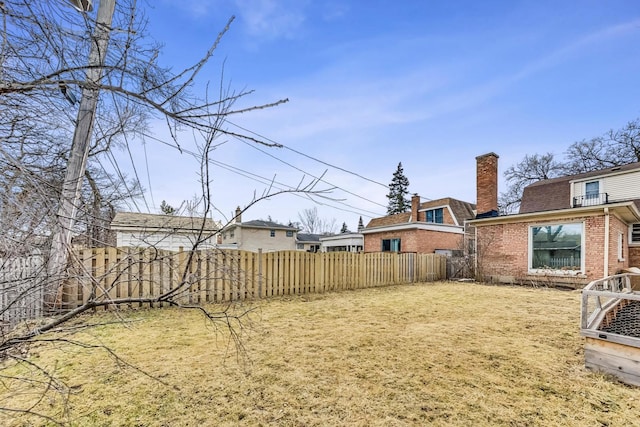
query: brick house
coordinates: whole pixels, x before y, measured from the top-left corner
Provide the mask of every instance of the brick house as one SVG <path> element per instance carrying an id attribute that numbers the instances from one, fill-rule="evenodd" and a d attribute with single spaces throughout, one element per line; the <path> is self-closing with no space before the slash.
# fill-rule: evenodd
<path id="1" fill-rule="evenodd" d="M 431 253 L 438 252 L 449 253 L 462 250 L 464 244 L 465 226 L 465 221 L 474 218 L 475 205 L 470 203 L 451 198 L 446 198 L 420 203 L 419 195 L 414 195 L 411 200 L 411 211 L 372 219 L 365 228 L 360 231 L 364 238 L 364 252 L 402 252 Z"/>
<path id="2" fill-rule="evenodd" d="M 469 225 L 475 227 L 476 275 L 486 280 L 505 283 L 535 283 L 581 287 L 592 281 L 634 266 L 640 266 L 640 162 L 593 172 L 539 181 L 524 188 L 519 214 L 499 216 L 497 212 L 497 163 L 498 157 L 494 152 L 477 157 L 477 200 L 478 212 L 475 220 L 469 221 Z"/>

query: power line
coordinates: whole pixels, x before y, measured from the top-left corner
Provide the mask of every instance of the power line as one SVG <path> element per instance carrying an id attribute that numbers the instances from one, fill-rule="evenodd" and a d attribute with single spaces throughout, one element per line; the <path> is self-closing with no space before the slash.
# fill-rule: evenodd
<path id="1" fill-rule="evenodd" d="M 313 175 L 301 169 L 296 166 L 277 157 L 271 154 L 260 148 L 256 145 L 243 140 L 241 138 L 235 137 L 236 139 L 254 149 L 270 157 L 275 159 L 288 166 L 303 173 L 307 174 L 318 180 L 341 190 L 349 194 L 373 204 L 377 205 L 381 207 L 386 208 L 386 206 L 377 202 L 373 201 L 362 196 L 340 187 L 321 178 Z"/>
<path id="2" fill-rule="evenodd" d="M 339 170 L 357 177 L 370 182 L 381 186 L 388 189 L 388 185 L 372 179 L 366 177 L 362 175 L 344 168 L 327 162 L 294 149 L 265 136 L 250 130 L 227 120 L 224 121 L 244 131 L 252 134 L 266 141 L 270 142 L 290 151 L 307 158 L 317 162 L 335 169 Z"/>
<path id="3" fill-rule="evenodd" d="M 338 200 L 324 197 L 327 199 L 351 209 L 342 208 L 326 202 L 319 202 L 316 198 L 323 198 L 319 195 L 315 194 L 312 196 L 293 193 L 297 188 L 270 178 L 264 177 L 251 172 L 210 158 L 209 162 L 221 168 L 245 177 L 265 185 L 271 185 L 276 189 L 280 191 L 289 191 L 296 196 L 304 198 L 311 199 L 316 203 L 334 208 L 343 211 L 363 215 L 367 217 L 372 217 L 381 216 L 380 213 L 356 207 Z M 179 149 L 175 145 L 154 136 L 143 133 L 140 134 L 143 136 L 175 149 Z M 180 151 L 197 159 L 201 158 L 199 154 L 184 147 L 180 147 Z M 311 174 L 302 170 L 298 169 L 305 174 L 318 179 Z M 350 193 L 350 192 L 342 188 L 336 186 L 334 188 Z M 378 203 L 363 198 L 371 203 L 378 204 Z"/>

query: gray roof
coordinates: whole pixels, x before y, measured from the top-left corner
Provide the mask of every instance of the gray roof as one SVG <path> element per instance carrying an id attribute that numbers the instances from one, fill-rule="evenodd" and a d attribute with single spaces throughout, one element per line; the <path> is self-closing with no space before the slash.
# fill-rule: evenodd
<path id="1" fill-rule="evenodd" d="M 318 234 L 302 233 L 298 233 L 297 236 L 297 241 L 302 242 L 320 242 L 320 238 L 324 236 L 325 235 Z"/>
<path id="2" fill-rule="evenodd" d="M 256 220 L 251 220 L 253 221 L 248 221 L 237 224 L 232 224 L 232 225 L 244 227 L 249 228 L 257 228 L 276 229 L 287 230 L 298 231 L 297 227 L 280 224 L 272 221 Z"/>
<path id="3" fill-rule="evenodd" d="M 152 229 L 165 230 L 188 231 L 199 230 L 202 226 L 203 218 L 205 222 L 205 231 L 215 231 L 221 228 L 220 222 L 209 218 L 178 216 L 140 213 L 122 212 L 117 212 L 111 223 L 111 230 L 128 229 L 143 229 L 148 230 Z"/>

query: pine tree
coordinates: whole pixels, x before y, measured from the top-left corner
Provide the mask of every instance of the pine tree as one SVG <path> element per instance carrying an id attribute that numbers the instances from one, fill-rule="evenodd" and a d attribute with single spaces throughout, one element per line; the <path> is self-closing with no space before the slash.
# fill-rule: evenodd
<path id="1" fill-rule="evenodd" d="M 342 227 L 340 231 L 340 233 L 347 233 L 349 232 L 346 222 L 343 222 Z"/>
<path id="2" fill-rule="evenodd" d="M 170 205 L 164 200 L 162 200 L 160 207 L 160 212 L 165 215 L 176 215 L 177 211 L 174 207 Z"/>
<path id="3" fill-rule="evenodd" d="M 359 233 L 363 228 L 364 230 L 363 219 L 362 221 L 362 216 L 360 216 L 359 219 L 358 225 L 357 229 Z"/>
<path id="4" fill-rule="evenodd" d="M 389 202 L 387 210 L 387 214 L 390 215 L 405 212 L 410 209 L 410 199 L 406 197 L 408 193 L 409 180 L 404 174 L 401 161 L 398 165 L 396 172 L 394 172 L 392 180 L 389 186 L 389 192 L 387 196 Z"/>

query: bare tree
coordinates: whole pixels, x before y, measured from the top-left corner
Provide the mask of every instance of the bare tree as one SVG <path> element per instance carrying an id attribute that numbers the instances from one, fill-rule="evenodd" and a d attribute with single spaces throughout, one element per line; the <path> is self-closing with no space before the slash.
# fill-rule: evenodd
<path id="1" fill-rule="evenodd" d="M 636 119 L 628 123 L 622 128 L 618 130 L 610 130 L 602 136 L 586 140 L 579 141 L 571 144 L 566 153 L 567 164 L 566 169 L 567 174 L 575 174 L 614 167 L 634 162 L 640 161 L 640 119 Z"/>
<path id="2" fill-rule="evenodd" d="M 524 159 L 514 166 L 509 167 L 504 173 L 508 187 L 506 192 L 501 193 L 500 198 L 500 209 L 503 214 L 516 212 L 519 207 L 523 190 L 527 185 L 540 180 L 547 179 L 562 175 L 564 169 L 563 165 L 556 161 L 552 153 L 547 153 L 543 155 L 526 155 Z"/>
<path id="3" fill-rule="evenodd" d="M 9 0 L 2 3 L 3 36 L 0 60 L 3 64 L 0 94 L 3 106 L 0 124 L 7 132 L 2 144 L 8 148 L 3 155 L 11 168 L 27 173 L 32 170 L 30 160 L 42 168 L 54 163 L 58 174 L 53 186 L 39 190 L 44 193 L 53 231 L 48 237 L 50 244 L 48 263 L 49 302 L 52 307 L 57 303 L 54 297 L 65 274 L 72 236 L 78 231 L 80 217 L 98 213 L 97 204 L 105 199 L 94 192 L 90 212 L 83 211 L 82 188 L 85 183 L 88 159 L 108 152 L 144 130 L 149 119 L 160 118 L 167 122 L 176 147 L 181 148 L 177 136 L 182 127 L 205 133 L 214 131 L 257 142 L 256 138 L 227 131 L 219 118 L 281 103 L 286 101 L 234 110 L 227 107 L 251 92 L 226 92 L 225 97 L 201 98 L 189 93 L 198 75 L 211 57 L 232 20 L 213 42 L 210 49 L 193 66 L 176 73 L 158 64 L 159 46 L 150 44 L 145 32 L 145 24 L 134 0 L 102 0 L 96 14 L 78 13 L 61 2 L 33 2 L 26 0 Z M 42 157 L 43 139 L 48 147 L 54 147 L 53 153 L 46 149 L 46 156 Z"/>
<path id="4" fill-rule="evenodd" d="M 317 207 L 316 207 L 306 209 L 299 213 L 298 216 L 303 231 L 313 234 L 330 234 L 335 232 L 336 225 L 336 221 L 335 217 L 330 220 L 324 219 L 319 216 Z"/>
<path id="5" fill-rule="evenodd" d="M 258 143 L 263 141 L 227 130 L 223 124 L 229 115 L 274 106 L 286 101 L 233 109 L 236 101 L 248 95 L 250 91 L 233 92 L 220 83 L 220 92 L 200 98 L 189 92 L 200 72 L 211 57 L 229 25 L 214 40 L 209 50 L 192 66 L 176 73 L 158 63 L 160 48 L 148 40 L 135 0 L 117 0 L 111 20 L 99 18 L 95 13 L 79 13 L 67 7 L 67 2 L 34 2 L 27 0 L 5 0 L 0 3 L 2 39 L 0 43 L 0 192 L 0 289 L 0 319 L 29 300 L 50 296 L 51 309 L 59 309 L 66 296 L 61 294 L 63 281 L 87 273 L 87 265 L 77 258 L 70 243 L 73 236 L 93 234 L 92 246 L 107 240 L 98 230 L 104 230 L 118 202 L 142 192 L 139 183 L 119 174 L 110 174 L 101 163 L 113 150 L 124 147 L 145 131 L 150 120 L 161 119 L 167 123 L 176 149 L 181 150 L 179 130 L 189 129 L 204 141 L 199 148 L 202 192 L 197 208 L 203 220 L 185 260 L 185 267 L 173 286 L 158 295 L 118 297 L 111 292 L 132 267 L 126 257 L 120 261 L 117 271 L 106 272 L 107 285 L 97 281 L 81 291 L 85 297 L 81 304 L 62 312 L 53 311 L 39 321 L 29 321 L 19 326 L 0 324 L 0 359 L 30 364 L 23 356 L 31 343 L 52 343 L 68 340 L 75 330 L 90 326 L 90 321 L 78 315 L 101 308 L 124 307 L 134 304 L 164 304 L 199 310 L 210 320 L 235 332 L 251 309 L 232 310 L 230 305 L 210 309 L 184 302 L 184 296 L 198 276 L 193 273 L 194 252 L 211 236 L 204 223 L 216 208 L 211 201 L 209 164 L 213 141 L 222 136 L 229 135 Z M 311 195 L 323 193 L 313 181 L 288 190 L 267 189 L 244 208 L 281 193 L 300 192 Z M 11 265 L 38 259 L 17 278 L 9 275 Z M 41 383 L 45 391 L 51 391 L 47 384 L 65 388 L 43 368 L 37 367 L 50 381 Z M 0 411 L 29 411 L 29 408 L 6 408 L 0 402 Z M 95 100 L 95 110 L 83 103 L 88 98 Z M 83 142 L 78 129 L 81 123 L 86 137 Z M 79 150 L 75 141 L 87 143 Z M 27 374 L 22 380 L 29 382 L 34 379 Z M 6 365 L 0 367 L 0 379 Z M 225 274 L 219 271 L 208 274 Z"/>
<path id="6" fill-rule="evenodd" d="M 622 128 L 618 130 L 610 130 L 604 135 L 587 140 L 576 141 L 569 146 L 563 157 L 559 159 L 551 153 L 527 155 L 521 162 L 508 168 L 504 174 L 508 185 L 507 190 L 500 195 L 500 209 L 502 213 L 512 213 L 517 212 L 524 187 L 536 181 L 567 175 L 571 175 L 609 168 L 640 161 L 640 118 L 629 122 Z"/>

